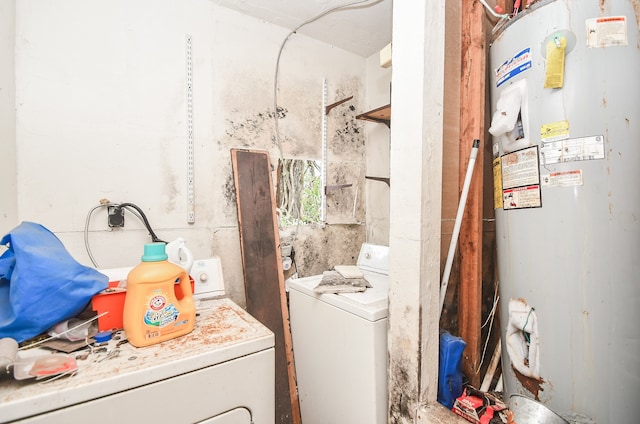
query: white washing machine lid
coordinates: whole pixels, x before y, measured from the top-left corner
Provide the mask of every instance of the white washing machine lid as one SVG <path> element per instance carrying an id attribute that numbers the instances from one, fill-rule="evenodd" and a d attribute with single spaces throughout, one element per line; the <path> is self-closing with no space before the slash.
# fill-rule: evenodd
<path id="1" fill-rule="evenodd" d="M 289 280 L 288 285 L 289 290 L 294 290 L 309 296 L 313 297 L 372 322 L 387 318 L 388 312 L 388 299 L 389 277 L 388 275 L 362 270 L 365 277 L 372 287 L 367 289 L 363 292 L 353 293 L 329 294 L 318 294 L 313 289 L 319 284 L 322 279 L 322 275 L 318 275 L 297 279 Z"/>

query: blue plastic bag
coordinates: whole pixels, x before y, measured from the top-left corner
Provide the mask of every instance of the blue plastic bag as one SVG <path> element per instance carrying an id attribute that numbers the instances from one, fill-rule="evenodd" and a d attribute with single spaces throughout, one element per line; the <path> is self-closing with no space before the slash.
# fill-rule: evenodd
<path id="1" fill-rule="evenodd" d="M 36 336 L 58 323 L 78 315 L 87 306 L 93 295 L 108 287 L 108 277 L 93 269 L 80 264 L 74 260 L 57 237 L 42 225 L 30 222 L 23 222 L 0 240 L 0 244 L 9 246 L 0 258 L 0 338 L 10 337 L 20 342 Z"/>
<path id="2" fill-rule="evenodd" d="M 452 409 L 454 402 L 463 392 L 462 382 L 463 378 L 462 367 L 462 354 L 466 346 L 466 342 L 462 338 L 454 336 L 445 331 L 440 334 L 439 363 L 439 368 L 438 391 L 437 398 L 438 402 L 450 409 Z"/>

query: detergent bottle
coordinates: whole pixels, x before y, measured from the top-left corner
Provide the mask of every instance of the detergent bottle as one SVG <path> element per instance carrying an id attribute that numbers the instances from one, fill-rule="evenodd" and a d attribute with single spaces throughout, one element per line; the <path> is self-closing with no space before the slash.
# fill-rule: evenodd
<path id="1" fill-rule="evenodd" d="M 127 290 L 125 298 L 123 314 L 123 325 L 128 341 L 136 347 L 142 347 L 168 340 L 191 332 L 195 324 L 195 308 L 189 276 L 184 268 L 168 261 L 164 243 L 150 243 L 145 245 L 141 263 L 130 271 L 127 278 Z M 178 299 L 175 292 L 178 285 L 182 293 L 182 298 Z"/>
<path id="2" fill-rule="evenodd" d="M 193 264 L 193 256 L 189 249 L 186 246 L 186 241 L 181 237 L 166 244 L 165 249 L 168 257 L 168 261 L 179 265 L 183 268 L 189 273 Z"/>

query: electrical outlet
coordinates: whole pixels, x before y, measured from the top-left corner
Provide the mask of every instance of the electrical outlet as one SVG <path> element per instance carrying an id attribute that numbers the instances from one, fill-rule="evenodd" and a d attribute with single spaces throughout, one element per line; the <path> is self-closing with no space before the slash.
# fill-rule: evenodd
<path id="1" fill-rule="evenodd" d="M 124 227 L 124 209 L 118 205 L 109 205 L 108 208 L 108 226 L 111 228 L 119 228 Z"/>
<path id="2" fill-rule="evenodd" d="M 194 298 L 199 299 L 225 295 L 224 283 L 220 258 L 215 257 L 194 260 L 191 268 L 190 273 L 194 281 Z"/>

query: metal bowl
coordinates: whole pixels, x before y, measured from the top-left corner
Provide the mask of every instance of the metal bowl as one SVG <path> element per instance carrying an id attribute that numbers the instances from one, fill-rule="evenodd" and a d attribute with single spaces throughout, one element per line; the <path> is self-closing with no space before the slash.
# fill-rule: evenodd
<path id="1" fill-rule="evenodd" d="M 510 402 L 509 407 L 514 415 L 514 422 L 518 424 L 570 424 L 566 420 L 542 404 L 525 396 L 515 394 L 510 396 Z"/>

